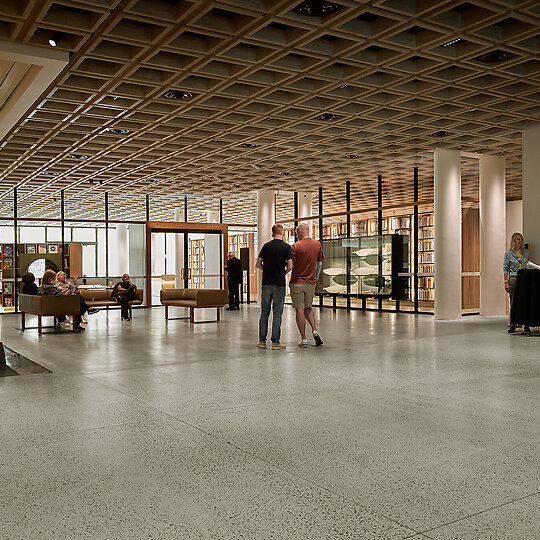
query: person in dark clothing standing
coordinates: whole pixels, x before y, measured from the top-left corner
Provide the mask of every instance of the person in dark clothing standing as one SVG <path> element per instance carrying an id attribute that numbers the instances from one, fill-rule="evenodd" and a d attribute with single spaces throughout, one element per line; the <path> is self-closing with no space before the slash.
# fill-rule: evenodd
<path id="1" fill-rule="evenodd" d="M 23 284 L 21 294 L 37 295 L 39 294 L 39 290 L 37 285 L 35 283 L 35 277 L 33 273 L 29 272 L 22 276 L 21 280 Z"/>
<path id="2" fill-rule="evenodd" d="M 129 302 L 135 299 L 135 295 L 137 288 L 135 284 L 131 283 L 130 277 L 127 273 L 122 275 L 122 281 L 116 283 L 110 298 L 121 304 L 121 314 L 122 320 L 129 321 L 130 319 Z"/>
<path id="3" fill-rule="evenodd" d="M 227 273 L 227 283 L 229 294 L 229 306 L 226 310 L 240 310 L 239 292 L 240 284 L 242 283 L 243 275 L 243 270 L 241 261 L 235 256 L 235 252 L 228 252 L 228 260 L 225 269 Z"/>
<path id="4" fill-rule="evenodd" d="M 261 298 L 261 314 L 259 324 L 259 342 L 255 345 L 260 348 L 266 348 L 266 342 L 268 327 L 268 320 L 271 308 L 273 309 L 273 317 L 271 341 L 273 350 L 285 349 L 286 345 L 280 343 L 282 317 L 285 295 L 285 277 L 293 268 L 293 253 L 290 245 L 283 241 L 284 230 L 282 224 L 275 224 L 272 228 L 272 240 L 264 244 L 260 252 L 255 266 L 263 272 Z"/>

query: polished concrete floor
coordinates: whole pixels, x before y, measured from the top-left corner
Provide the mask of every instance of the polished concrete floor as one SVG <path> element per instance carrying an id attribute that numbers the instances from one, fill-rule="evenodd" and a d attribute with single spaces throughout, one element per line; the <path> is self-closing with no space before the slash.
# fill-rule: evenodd
<path id="1" fill-rule="evenodd" d="M 282 351 L 256 349 L 258 308 L 255 304 L 234 312 L 223 311 L 223 322 L 191 325 L 185 320 L 164 321 L 163 309 L 135 310 L 133 321 L 122 324 L 118 310 L 92 315 L 86 332 L 38 335 L 34 329 L 21 334 L 16 315 L 0 316 L 0 340 L 54 373 L 0 378 L 0 535 L 1 539 L 76 538 L 113 539 L 396 539 L 523 540 L 540 538 L 540 339 L 507 334 L 504 319 L 470 317 L 458 322 L 435 323 L 434 317 L 324 310 L 320 327 L 325 346 L 299 349 L 292 308 L 286 305 L 282 341 L 290 346 Z"/>

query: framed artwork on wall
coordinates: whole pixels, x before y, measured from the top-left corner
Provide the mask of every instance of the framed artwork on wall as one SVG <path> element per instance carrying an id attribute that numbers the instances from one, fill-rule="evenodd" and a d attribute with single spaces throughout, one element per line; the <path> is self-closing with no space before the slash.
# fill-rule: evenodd
<path id="1" fill-rule="evenodd" d="M 47 253 L 47 248 L 46 244 L 38 244 L 38 252 L 39 254 L 43 254 Z"/>
<path id="2" fill-rule="evenodd" d="M 26 247 L 26 253 L 31 254 L 35 254 L 36 252 L 36 244 L 27 244 Z"/>
<path id="3" fill-rule="evenodd" d="M 3 267 L 6 268 L 10 269 L 13 268 L 13 258 L 11 257 L 4 257 L 3 262 Z"/>
<path id="4" fill-rule="evenodd" d="M 4 282 L 3 285 L 3 292 L 5 295 L 12 294 L 13 294 L 13 283 L 11 282 Z"/>
<path id="5" fill-rule="evenodd" d="M 6 256 L 12 256 L 13 254 L 13 249 L 11 245 L 7 244 L 6 243 L 3 247 L 3 255 Z"/>
<path id="6" fill-rule="evenodd" d="M 48 253 L 57 253 L 59 252 L 59 248 L 58 244 L 49 244 L 48 247 Z"/>

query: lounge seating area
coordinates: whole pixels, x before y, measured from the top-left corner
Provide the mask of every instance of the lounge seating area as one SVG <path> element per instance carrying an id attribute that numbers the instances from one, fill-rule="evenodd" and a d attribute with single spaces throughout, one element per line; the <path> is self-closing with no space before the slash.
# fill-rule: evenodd
<path id="1" fill-rule="evenodd" d="M 32 314 L 38 316 L 38 334 L 42 334 L 43 325 L 42 324 L 42 317 L 56 317 L 64 315 L 73 315 L 73 331 L 76 327 L 75 316 L 80 312 L 80 302 L 79 297 L 75 295 L 63 296 L 49 296 L 37 295 L 19 294 L 19 309 L 21 313 L 21 328 L 23 332 L 26 328 L 26 323 L 25 318 L 26 314 Z M 53 323 L 55 330 L 57 326 Z"/>
<path id="2" fill-rule="evenodd" d="M 119 306 L 118 302 L 109 298 L 113 289 L 80 289 L 79 292 L 89 307 L 100 308 L 110 306 Z M 135 295 L 135 299 L 129 302 L 129 316 L 132 317 L 132 309 L 134 305 L 142 305 L 143 301 L 143 289 L 137 289 Z"/>
<path id="3" fill-rule="evenodd" d="M 194 324 L 194 312 L 195 308 L 216 308 L 217 312 L 217 322 L 220 322 L 220 308 L 227 304 L 228 300 L 227 291 L 222 289 L 162 289 L 160 292 L 160 298 L 161 304 L 165 306 L 165 319 L 169 321 L 169 307 L 182 307 L 190 309 L 190 322 Z"/>

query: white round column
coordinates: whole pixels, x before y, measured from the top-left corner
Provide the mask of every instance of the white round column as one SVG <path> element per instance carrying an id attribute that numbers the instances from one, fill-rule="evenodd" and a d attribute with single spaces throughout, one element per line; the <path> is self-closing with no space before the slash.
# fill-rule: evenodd
<path id="1" fill-rule="evenodd" d="M 206 234 L 204 237 L 204 270 L 205 276 L 205 289 L 220 289 L 220 275 L 222 271 L 220 264 L 220 253 L 222 253 L 220 243 L 220 234 Z M 207 223 L 219 223 L 219 211 L 207 211 Z M 225 261 L 223 261 L 223 266 L 225 265 Z"/>
<path id="2" fill-rule="evenodd" d="M 506 222 L 505 161 L 503 157 L 483 155 L 479 159 L 480 199 L 480 314 L 487 316 L 501 316 L 506 314 L 506 293 L 504 289 L 502 266 L 505 250 Z"/>
<path id="3" fill-rule="evenodd" d="M 298 192 L 298 218 L 299 222 L 303 222 L 304 218 L 309 217 L 313 215 L 312 204 L 313 197 L 311 192 Z M 309 221 L 305 221 L 309 227 L 309 235 L 312 239 L 312 234 L 313 230 L 312 221 L 308 220 Z"/>
<path id="4" fill-rule="evenodd" d="M 462 255 L 461 210 L 461 156 L 459 151 L 449 150 L 436 150 L 434 154 L 434 263 L 435 285 L 435 320 L 455 320 L 461 318 L 462 295 Z"/>
<path id="5" fill-rule="evenodd" d="M 275 223 L 275 192 L 272 190 L 259 190 L 257 193 L 257 242 L 256 251 L 254 255 L 256 260 L 261 249 L 264 244 L 272 239 L 272 227 Z M 258 287 L 257 292 L 258 297 L 260 298 L 262 276 L 262 272 L 258 269 L 257 278 L 257 283 Z"/>
<path id="6" fill-rule="evenodd" d="M 522 189 L 523 211 L 523 232 L 525 243 L 529 243 L 530 251 L 530 260 L 536 264 L 540 264 L 540 221 L 538 217 L 540 209 L 540 182 L 538 176 L 540 169 L 540 122 L 522 131 Z"/>
<path id="7" fill-rule="evenodd" d="M 185 265 L 184 257 L 185 235 L 179 233 L 175 235 L 175 288 L 184 288 L 184 281 L 182 278 L 182 271 Z M 186 222 L 185 208 L 174 208 L 174 222 Z"/>

